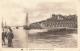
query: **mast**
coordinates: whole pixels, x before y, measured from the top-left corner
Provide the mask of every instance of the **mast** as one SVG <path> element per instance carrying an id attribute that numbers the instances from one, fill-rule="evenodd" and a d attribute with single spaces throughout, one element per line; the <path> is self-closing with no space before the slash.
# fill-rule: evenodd
<path id="1" fill-rule="evenodd" d="M 2 29 L 4 24 L 3 23 L 3 16 L 2 19 Z"/>
<path id="2" fill-rule="evenodd" d="M 26 15 L 26 26 L 28 26 L 28 12 Z"/>

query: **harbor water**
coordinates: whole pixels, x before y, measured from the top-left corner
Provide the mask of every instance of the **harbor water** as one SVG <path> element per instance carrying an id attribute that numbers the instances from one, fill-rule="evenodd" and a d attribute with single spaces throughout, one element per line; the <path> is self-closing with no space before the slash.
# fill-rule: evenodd
<path id="1" fill-rule="evenodd" d="M 69 32 L 68 31 L 67 32 L 62 30 L 62 31 L 55 31 L 53 30 L 53 31 L 49 31 L 45 29 L 31 29 L 31 30 L 25 30 L 25 29 L 23 29 L 22 27 L 18 29 L 12 28 L 13 31 L 13 34 L 14 34 L 14 39 L 13 39 L 13 48 L 74 48 L 74 47 L 76 48 L 77 47 L 77 33 L 71 33 L 71 31 Z M 7 45 L 2 46 L 5 48 L 7 47 Z M 7 44 L 7 40 L 6 40 L 6 44 Z M 73 31 L 74 32 L 74 31 Z M 67 33 L 68 32 L 68 33 Z M 35 47 L 34 47 L 35 46 Z"/>

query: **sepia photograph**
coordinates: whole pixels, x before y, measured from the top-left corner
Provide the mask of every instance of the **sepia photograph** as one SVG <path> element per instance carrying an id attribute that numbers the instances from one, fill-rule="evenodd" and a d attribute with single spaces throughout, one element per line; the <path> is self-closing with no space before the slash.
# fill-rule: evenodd
<path id="1" fill-rule="evenodd" d="M 77 40 L 78 36 L 78 18 L 77 7 L 75 3 L 71 2 L 34 2 L 34 0 L 32 5 L 32 2 L 28 0 L 29 1 L 17 0 L 15 3 L 15 0 L 5 0 L 5 2 L 2 0 L 1 0 L 0 5 L 0 9 L 1 13 L 0 15 L 1 21 L 0 19 L 1 23 L 1 44 L 2 48 L 78 48 L 78 38 Z"/>

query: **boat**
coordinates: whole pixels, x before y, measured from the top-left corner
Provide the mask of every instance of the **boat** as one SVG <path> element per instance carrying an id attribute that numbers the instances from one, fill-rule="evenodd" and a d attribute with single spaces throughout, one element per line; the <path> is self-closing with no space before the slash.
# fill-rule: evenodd
<path id="1" fill-rule="evenodd" d="M 27 30 L 30 30 L 30 27 L 25 25 L 22 27 Z"/>

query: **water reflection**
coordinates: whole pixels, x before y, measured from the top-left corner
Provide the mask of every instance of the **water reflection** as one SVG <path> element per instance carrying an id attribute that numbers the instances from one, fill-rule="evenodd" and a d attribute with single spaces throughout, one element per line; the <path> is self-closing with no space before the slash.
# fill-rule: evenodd
<path id="1" fill-rule="evenodd" d="M 77 47 L 77 30 L 75 29 L 75 30 L 69 30 L 69 29 L 65 29 L 65 30 L 50 30 L 48 31 L 48 30 L 40 30 L 40 29 L 38 30 L 36 29 L 36 30 L 31 30 L 29 31 L 28 39 L 29 39 L 29 47 L 35 48 L 31 44 L 34 44 L 35 46 L 40 48 L 41 47 L 41 48 L 49 47 L 50 48 L 51 47 L 52 48 L 52 47 L 55 47 L 56 48 L 58 47 L 58 48 L 61 48 L 62 47 L 62 48 Z M 33 34 L 32 32 L 34 32 Z M 37 31 L 36 31 L 37 30 Z M 74 36 L 75 35 L 75 36 Z"/>

